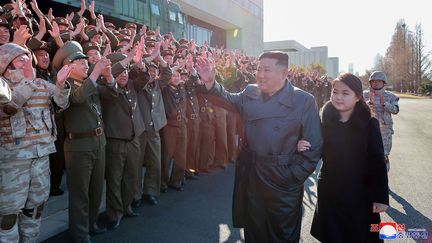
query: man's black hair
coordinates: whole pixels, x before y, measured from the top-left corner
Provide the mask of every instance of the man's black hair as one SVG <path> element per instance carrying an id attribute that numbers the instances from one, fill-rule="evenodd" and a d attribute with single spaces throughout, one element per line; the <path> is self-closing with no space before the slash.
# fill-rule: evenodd
<path id="1" fill-rule="evenodd" d="M 259 60 L 264 59 L 262 58 L 276 59 L 277 61 L 276 65 L 283 66 L 281 67 L 288 68 L 289 62 L 289 57 L 287 53 L 286 52 L 278 51 L 268 51 L 263 53 L 262 53 L 259 58 Z"/>

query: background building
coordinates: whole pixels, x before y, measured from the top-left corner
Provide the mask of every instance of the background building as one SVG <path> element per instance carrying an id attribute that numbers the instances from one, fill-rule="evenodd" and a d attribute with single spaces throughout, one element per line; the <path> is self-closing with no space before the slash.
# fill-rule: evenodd
<path id="1" fill-rule="evenodd" d="M 264 42 L 264 50 L 269 51 L 276 50 L 288 52 L 290 60 L 290 64 L 298 66 L 307 67 L 313 64 L 320 64 L 327 70 L 328 76 L 332 77 L 336 77 L 339 73 L 339 57 L 328 57 L 328 47 L 326 46 L 314 47 L 308 48 L 304 46 L 298 42 L 294 40 L 287 40 L 283 41 Z"/>
<path id="2" fill-rule="evenodd" d="M 170 0 L 96 0 L 95 5 L 95 11 L 104 15 L 106 21 L 112 22 L 119 26 L 123 26 L 127 22 L 133 22 L 139 25 L 144 24 L 153 29 L 160 25 L 162 34 L 172 32 L 177 39 L 183 37 L 196 40 L 197 44 L 201 45 L 206 41 L 211 47 L 219 46 L 223 46 L 229 49 L 236 49 L 244 52 L 249 55 L 259 55 L 263 49 L 263 0 Z M 51 6 L 54 10 L 54 13 L 60 16 L 64 16 L 71 11 L 77 11 L 80 6 L 81 0 L 46 0 L 37 2 L 45 14 Z M 87 0 L 87 6 L 92 2 Z"/>

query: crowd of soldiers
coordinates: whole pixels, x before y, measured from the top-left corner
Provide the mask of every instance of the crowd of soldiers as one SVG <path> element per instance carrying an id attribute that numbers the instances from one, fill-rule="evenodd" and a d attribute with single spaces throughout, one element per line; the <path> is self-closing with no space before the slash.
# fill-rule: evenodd
<path id="1" fill-rule="evenodd" d="M 242 140 L 242 130 L 239 116 L 233 108 L 220 101 L 200 94 L 200 80 L 194 67 L 195 59 L 202 56 L 213 60 L 217 71 L 217 80 L 230 91 L 237 92 L 254 83 L 258 60 L 234 51 L 210 47 L 205 43 L 200 47 L 192 40 L 183 39 L 176 40 L 171 33 L 162 35 L 159 29 L 152 30 L 144 25 L 140 27 L 132 22 L 120 27 L 105 21 L 102 15 L 96 15 L 94 1 L 88 6 L 83 0 L 80 9 L 63 17 L 55 16 L 52 10 L 43 15 L 35 0 L 28 5 L 22 0 L 15 0 L 0 8 L 0 75 L 2 87 L 10 86 L 10 100 L 0 97 L 0 193 L 0 242 L 34 242 L 38 238 L 42 209 L 49 196 L 61 195 L 64 191 L 60 188 L 64 167 L 67 175 L 67 187 L 69 194 L 69 229 L 75 242 L 90 242 L 89 234 L 103 233 L 106 229 L 98 225 L 98 211 L 102 198 L 103 186 L 106 181 L 106 206 L 110 229 L 118 228 L 121 218 L 137 216 L 133 209 L 144 203 L 156 205 L 161 192 L 166 193 L 169 188 L 182 192 L 187 179 L 196 179 L 200 173 L 206 173 L 216 168 L 224 168 L 236 159 Z M 323 104 L 327 97 L 328 80 L 308 74 L 292 72 L 290 78 L 294 84 L 309 91 L 326 93 L 318 103 Z M 83 17 L 89 7 L 90 18 Z"/>

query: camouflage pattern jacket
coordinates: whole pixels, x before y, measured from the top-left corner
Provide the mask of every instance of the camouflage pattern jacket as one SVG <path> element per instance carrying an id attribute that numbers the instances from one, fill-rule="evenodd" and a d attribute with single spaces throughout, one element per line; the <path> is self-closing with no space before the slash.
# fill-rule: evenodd
<path id="1" fill-rule="evenodd" d="M 18 111 L 12 115 L 5 114 L 1 105 L 0 108 L 0 160 L 16 160 L 36 158 L 45 156 L 55 151 L 54 141 L 56 140 L 56 129 L 52 111 L 52 99 L 61 109 L 66 109 L 69 105 L 68 96 L 69 98 L 70 90 L 68 83 L 63 87 L 59 87 L 49 82 L 42 79 L 37 78 L 32 81 L 26 80 L 15 82 L 5 79 L 9 86 L 12 92 L 12 101 L 8 104 Z"/>
<path id="2" fill-rule="evenodd" d="M 371 108 L 372 114 L 379 121 L 381 129 L 387 128 L 393 130 L 393 125 L 392 114 L 397 114 L 399 111 L 399 104 L 398 106 L 399 97 L 383 88 L 383 89 L 377 91 L 372 89 L 370 90 L 365 90 L 363 93 L 364 98 Z"/>

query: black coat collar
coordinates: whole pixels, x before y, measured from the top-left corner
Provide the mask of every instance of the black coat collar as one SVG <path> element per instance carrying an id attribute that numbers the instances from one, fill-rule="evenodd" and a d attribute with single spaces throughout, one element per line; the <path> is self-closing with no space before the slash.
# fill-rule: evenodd
<path id="1" fill-rule="evenodd" d="M 357 128 L 364 128 L 368 125 L 371 118 L 371 114 L 369 110 L 365 106 L 358 102 L 355 107 L 353 112 L 347 123 L 350 127 Z M 329 100 L 324 106 L 322 110 L 322 123 L 323 127 L 329 127 L 337 125 L 340 121 L 340 114 L 332 104 Z"/>

